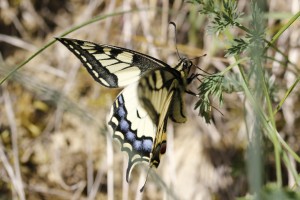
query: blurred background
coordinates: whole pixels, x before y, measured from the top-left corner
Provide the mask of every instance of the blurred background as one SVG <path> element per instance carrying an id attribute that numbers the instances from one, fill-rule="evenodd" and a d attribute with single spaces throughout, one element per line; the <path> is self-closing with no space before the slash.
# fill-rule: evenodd
<path id="1" fill-rule="evenodd" d="M 127 165 L 127 155 L 120 151 L 120 145 L 111 139 L 110 134 L 106 129 L 106 116 L 116 96 L 122 90 L 108 89 L 95 82 L 77 58 L 60 43 L 55 42 L 31 60 L 0 86 L 0 199 L 232 199 L 249 194 L 249 187 L 247 179 L 246 152 L 248 141 L 247 127 L 245 121 L 245 100 L 242 92 L 224 93 L 224 104 L 212 103 L 217 109 L 212 109 L 212 122 L 207 124 L 194 108 L 197 99 L 189 95 L 186 96 L 188 120 L 185 124 L 168 123 L 168 147 L 159 167 L 150 173 L 144 193 L 138 192 L 146 179 L 147 167 L 135 167 L 128 185 L 125 179 L 125 172 Z M 210 20 L 207 16 L 199 14 L 199 5 L 178 0 L 170 1 L 154 1 L 120 0 L 104 1 L 92 0 L 80 1 L 74 0 L 64 1 L 0 0 L 0 78 L 4 78 L 12 69 L 27 59 L 53 39 L 96 16 L 103 16 L 101 20 L 83 27 L 67 35 L 67 37 L 129 48 L 157 58 L 173 66 L 177 63 L 176 44 L 180 55 L 191 58 L 207 55 L 193 60 L 201 69 L 211 74 L 223 71 L 226 67 L 235 62 L 232 57 L 224 57 L 229 40 L 242 33 L 237 29 L 218 35 L 207 32 Z M 299 89 L 295 89 L 283 106 L 284 111 L 275 115 L 278 129 L 283 138 L 295 152 L 299 152 Z M 266 18 L 267 25 L 266 35 L 268 39 L 299 10 L 299 0 L 276 1 L 266 1 Z M 300 38 L 299 21 L 281 36 L 276 45 L 299 67 L 299 44 Z M 297 76 L 281 63 L 269 62 L 267 68 L 278 85 L 276 93 L 281 99 L 290 83 Z M 265 155 L 263 166 L 265 183 L 275 181 L 275 166 L 270 142 L 266 142 L 264 147 Z M 237 9 L 246 16 L 242 23 L 248 23 L 247 18 L 250 9 L 249 0 L 239 0 Z M 289 172 L 283 167 L 283 183 L 287 186 L 294 186 Z M 201 82 L 196 81 L 189 89 L 196 91 Z M 269 52 L 269 55 L 281 61 L 280 55 L 275 52 Z M 170 20 L 177 24 L 176 41 L 174 27 L 169 25 Z M 233 68 L 232 73 L 238 72 Z M 294 162 L 295 167 L 300 166 Z"/>

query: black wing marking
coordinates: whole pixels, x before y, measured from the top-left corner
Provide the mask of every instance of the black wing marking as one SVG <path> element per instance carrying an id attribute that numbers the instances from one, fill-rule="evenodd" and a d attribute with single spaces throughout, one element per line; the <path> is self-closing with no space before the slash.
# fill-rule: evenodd
<path id="1" fill-rule="evenodd" d="M 67 47 L 83 64 L 94 79 L 98 82 L 107 87 L 113 88 L 126 86 L 136 81 L 146 72 L 153 69 L 157 68 L 166 67 L 171 67 L 163 62 L 157 59 L 147 55 L 131 50 L 115 46 L 109 45 L 96 44 L 91 42 L 73 39 L 65 38 L 55 38 Z"/>

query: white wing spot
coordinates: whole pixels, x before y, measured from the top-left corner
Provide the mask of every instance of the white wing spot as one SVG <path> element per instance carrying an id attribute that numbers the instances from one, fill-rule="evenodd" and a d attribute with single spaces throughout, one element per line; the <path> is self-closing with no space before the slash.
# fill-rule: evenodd
<path id="1" fill-rule="evenodd" d="M 86 64 L 91 70 L 92 68 L 92 67 L 90 63 L 86 62 Z"/>
<path id="2" fill-rule="evenodd" d="M 117 125 L 118 127 L 119 122 L 116 117 L 112 117 L 111 120 L 111 121 Z M 109 114 L 112 115 L 112 114 L 113 113 Z"/>
<path id="3" fill-rule="evenodd" d="M 111 49 L 106 47 L 107 48 L 103 48 L 103 51 L 106 53 L 104 54 L 111 55 L 110 50 L 111 52 Z"/>
<path id="4" fill-rule="evenodd" d="M 124 140 L 124 136 L 121 132 L 117 131 L 115 131 L 114 134 L 122 138 L 122 140 Z"/>
<path id="5" fill-rule="evenodd" d="M 132 145 L 131 145 L 128 143 L 123 143 L 123 145 L 124 147 L 130 149 L 128 150 L 132 151 Z"/>
<path id="6" fill-rule="evenodd" d="M 74 52 L 79 55 L 80 55 L 80 52 L 78 50 L 74 49 Z"/>
<path id="7" fill-rule="evenodd" d="M 99 75 L 95 70 L 92 70 L 92 71 L 96 78 L 97 77 L 98 79 Z"/>
<path id="8" fill-rule="evenodd" d="M 87 51 L 91 54 L 92 54 L 96 52 L 98 50 L 92 49 Z"/>
<path id="9" fill-rule="evenodd" d="M 85 58 L 82 54 L 81 57 L 85 62 L 87 61 L 86 56 Z"/>
<path id="10" fill-rule="evenodd" d="M 99 78 L 100 82 L 104 85 L 107 86 L 111 86 L 107 83 L 108 82 L 103 79 L 103 78 Z"/>
<path id="11" fill-rule="evenodd" d="M 132 158 L 132 160 L 133 162 L 138 159 L 142 158 L 141 155 L 137 154 L 135 154 Z"/>
<path id="12" fill-rule="evenodd" d="M 85 45 L 86 46 L 81 46 L 82 49 L 88 50 L 89 49 L 93 49 L 94 47 L 93 46 L 89 46 Z"/>
<path id="13" fill-rule="evenodd" d="M 86 47 L 94 47 L 96 46 L 92 43 L 88 42 L 84 42 L 83 46 L 84 45 Z"/>

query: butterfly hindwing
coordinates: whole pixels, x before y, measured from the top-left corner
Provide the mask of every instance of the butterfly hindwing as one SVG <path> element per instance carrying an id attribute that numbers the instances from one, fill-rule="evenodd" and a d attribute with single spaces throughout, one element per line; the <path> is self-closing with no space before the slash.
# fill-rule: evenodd
<path id="1" fill-rule="evenodd" d="M 180 85 L 180 78 L 175 70 L 171 68 L 159 68 L 147 72 L 138 82 L 127 87 L 119 94 L 112 106 L 108 124 L 113 128 L 113 137 L 117 139 L 121 144 L 121 150 L 126 152 L 128 154 L 129 158 L 126 176 L 127 182 L 134 166 L 140 162 L 148 163 L 152 166 L 158 167 L 161 156 L 165 153 L 166 149 L 167 133 L 166 135 L 167 122 L 171 106 L 174 101 L 175 94 L 182 94 L 182 85 Z"/>
<path id="2" fill-rule="evenodd" d="M 147 55 L 131 50 L 115 46 L 110 45 L 96 44 L 91 42 L 73 39 L 65 38 L 55 38 L 67 47 L 74 55 L 78 57 L 91 75 L 96 81 L 107 87 L 113 88 L 122 87 L 126 86 L 136 81 L 146 72 L 153 69 L 157 68 L 166 67 L 171 67 L 159 60 Z"/>
<path id="3" fill-rule="evenodd" d="M 142 162 L 149 163 L 151 150 L 152 150 L 155 135 L 156 131 L 156 126 L 150 118 L 148 114 L 145 110 L 140 104 L 137 94 L 137 82 L 127 87 L 119 94 L 114 103 L 111 109 L 111 112 L 109 116 L 109 124 L 113 130 L 113 137 L 119 141 L 121 145 L 121 150 L 126 152 L 129 156 L 128 161 L 128 165 L 126 175 L 126 180 L 128 181 L 131 172 L 133 168 L 137 163 Z"/>

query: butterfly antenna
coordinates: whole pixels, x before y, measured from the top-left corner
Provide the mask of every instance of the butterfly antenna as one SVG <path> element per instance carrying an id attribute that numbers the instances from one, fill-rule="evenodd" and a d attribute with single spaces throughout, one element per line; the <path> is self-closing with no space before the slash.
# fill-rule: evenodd
<path id="1" fill-rule="evenodd" d="M 152 166 L 150 166 L 147 172 L 146 180 L 145 180 L 144 184 L 140 190 L 140 192 L 143 192 L 148 179 L 149 174 L 151 167 Z"/>
<path id="2" fill-rule="evenodd" d="M 214 75 L 204 70 L 199 67 L 196 67 L 205 74 L 208 75 Z"/>
<path id="3" fill-rule="evenodd" d="M 169 24 L 174 26 L 175 32 L 175 46 L 177 54 L 181 61 L 181 59 L 182 59 L 179 54 L 179 52 L 177 46 L 177 28 L 175 22 L 171 22 L 173 21 L 169 22 Z"/>
<path id="4" fill-rule="evenodd" d="M 195 57 L 191 59 L 188 60 L 193 60 L 203 57 L 204 57 L 208 54 L 203 54 L 203 55 Z"/>

